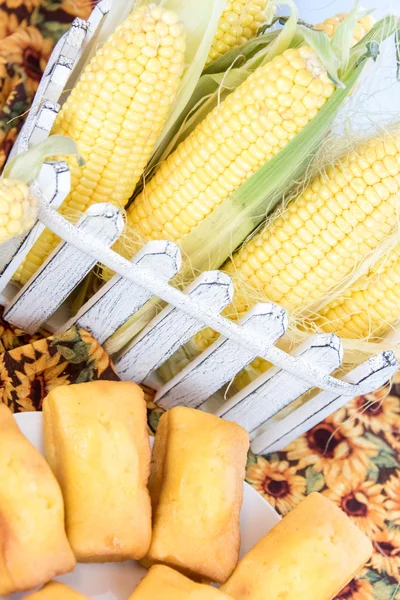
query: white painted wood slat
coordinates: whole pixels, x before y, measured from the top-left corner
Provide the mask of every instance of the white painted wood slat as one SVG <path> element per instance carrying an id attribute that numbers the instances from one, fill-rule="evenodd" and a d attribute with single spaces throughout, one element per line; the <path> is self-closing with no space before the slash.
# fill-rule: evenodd
<path id="1" fill-rule="evenodd" d="M 30 143 L 33 143 L 32 135 L 36 127 L 38 119 L 41 121 L 41 126 L 43 129 L 43 118 L 38 116 L 42 114 L 43 106 L 46 102 L 48 109 L 51 105 L 57 113 L 58 109 L 58 102 L 61 94 L 66 86 L 68 80 L 74 65 L 81 51 L 87 32 L 87 23 L 80 19 L 75 19 L 71 25 L 70 29 L 64 34 L 55 47 L 47 64 L 25 122 L 16 142 L 13 147 L 11 156 L 27 151 Z M 52 114 L 51 119 L 47 127 L 49 133 L 54 120 Z"/>
<path id="2" fill-rule="evenodd" d="M 137 337 L 129 349 L 120 358 L 116 363 L 116 369 L 121 378 L 132 380 L 141 383 L 156 369 L 163 363 L 181 346 L 200 330 L 204 328 L 204 323 L 171 306 L 169 306 L 160 313 Z M 233 287 L 230 277 L 220 271 L 212 271 L 201 274 L 184 292 L 203 305 L 219 313 L 231 302 L 233 295 Z"/>
<path id="3" fill-rule="evenodd" d="M 262 434 L 255 439 L 252 444 L 252 451 L 258 454 L 273 452 L 283 449 L 292 441 L 328 417 L 351 400 L 353 396 L 342 396 L 327 392 L 321 392 L 281 420 L 271 420 L 266 426 Z M 385 352 L 371 358 L 344 377 L 347 382 L 358 384 L 368 384 L 371 390 L 377 389 L 386 383 L 396 372 L 399 367 L 393 352 Z"/>
<path id="4" fill-rule="evenodd" d="M 41 197 L 46 199 L 52 207 L 58 208 L 64 200 L 70 189 L 70 174 L 66 161 L 45 163 L 42 168 L 36 182 L 30 186 L 31 192 L 39 198 Z M 14 238 L 1 246 L 0 255 L 0 292 L 3 290 L 33 245 L 45 228 L 43 224 L 38 221 L 28 234 Z"/>
<path id="5" fill-rule="evenodd" d="M 126 278 L 151 292 L 154 296 L 175 307 L 184 313 L 212 328 L 222 335 L 234 341 L 243 348 L 254 352 L 261 357 L 298 378 L 307 382 L 310 386 L 352 396 L 370 393 L 369 383 L 353 384 L 333 377 L 320 368 L 318 363 L 312 363 L 299 357 L 294 357 L 276 346 L 265 346 L 262 334 L 249 334 L 236 323 L 217 313 L 208 306 L 164 281 L 154 276 L 152 272 L 137 267 L 105 245 L 101 240 L 78 230 L 44 202 L 40 203 L 39 216 L 42 222 L 63 239 L 78 247 L 96 262 L 100 262 Z"/>
<path id="6" fill-rule="evenodd" d="M 176 376 L 159 390 L 154 401 L 163 408 L 168 409 L 178 405 L 183 405 L 197 409 L 202 404 L 246 366 L 256 358 L 256 354 L 241 348 L 235 343 L 226 338 L 220 338 L 198 357 L 188 365 Z M 285 310 L 272 303 L 257 305 L 240 320 L 240 325 L 250 332 L 263 332 L 266 346 L 274 344 L 286 331 L 288 319 Z"/>
<path id="7" fill-rule="evenodd" d="M 28 333 L 33 333 L 40 328 L 64 301 L 73 290 L 93 267 L 97 263 L 94 259 L 72 245 L 63 241 L 48 258 L 32 279 L 24 286 L 6 309 L 4 315 L 6 320 L 21 327 Z M 76 227 L 79 232 L 86 233 L 94 239 L 100 238 L 105 246 L 109 246 L 113 244 L 122 232 L 124 224 L 123 218 L 119 209 L 110 204 L 97 204 L 88 208 Z"/>
<path id="8" fill-rule="evenodd" d="M 76 324 L 92 333 L 98 341 L 102 344 L 152 297 L 152 293 L 116 274 L 112 279 L 101 288 L 61 330 L 65 330 L 74 324 Z M 131 263 L 153 272 L 155 276 L 162 278 L 167 281 L 174 277 L 179 271 L 181 266 L 181 255 L 178 246 L 171 242 L 163 241 L 152 241 L 136 254 Z"/>
<path id="9" fill-rule="evenodd" d="M 237 422 L 249 432 L 251 437 L 260 426 L 300 396 L 310 389 L 310 384 L 274 366 L 262 375 L 223 405 L 216 414 L 224 419 Z M 313 336 L 295 350 L 293 355 L 310 362 L 318 362 L 319 367 L 327 373 L 331 373 L 340 366 L 343 356 L 342 344 L 339 338 L 332 334 L 322 334 Z"/>

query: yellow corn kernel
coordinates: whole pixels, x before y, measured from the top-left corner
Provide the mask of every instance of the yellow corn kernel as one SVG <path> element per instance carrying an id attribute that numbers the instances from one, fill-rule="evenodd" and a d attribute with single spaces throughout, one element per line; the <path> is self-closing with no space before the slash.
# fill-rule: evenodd
<path id="1" fill-rule="evenodd" d="M 19 236 L 26 232 L 34 225 L 37 215 L 37 204 L 36 200 L 29 192 L 29 187 L 23 182 L 5 178 L 0 180 L 0 244 L 1 244 L 16 236 Z"/>
<path id="2" fill-rule="evenodd" d="M 300 312 L 307 306 L 322 298 L 337 284 L 356 267 L 358 263 L 391 233 L 396 225 L 398 212 L 400 207 L 398 191 L 400 186 L 400 138 L 393 138 L 399 150 L 396 160 L 397 168 L 392 164 L 392 174 L 385 173 L 378 183 L 366 183 L 365 179 L 355 177 L 352 173 L 365 165 L 365 157 L 372 153 L 384 153 L 390 136 L 375 138 L 358 148 L 325 172 L 317 176 L 307 190 L 289 204 L 286 210 L 252 238 L 226 263 L 224 270 L 233 277 L 237 291 L 235 295 L 235 310 L 239 315 L 248 310 L 256 300 L 273 300 L 292 312 Z M 373 193 L 374 203 L 368 201 L 369 191 Z M 341 191 L 335 193 L 332 189 Z M 275 270 L 269 267 L 275 265 Z"/>
<path id="3" fill-rule="evenodd" d="M 54 125 L 53 132 L 71 137 L 75 140 L 86 163 L 82 169 L 78 169 L 75 162 L 71 161 L 71 192 L 61 206 L 60 212 L 65 215 L 72 211 L 84 212 L 94 202 L 109 202 L 124 207 L 130 198 L 150 156 L 176 94 L 184 67 L 185 37 L 182 25 L 175 14 L 155 5 L 139 7 L 119 26 L 85 69 L 61 110 Z M 60 241 L 46 229 L 13 278 L 24 284 Z M 164 51 L 166 47 L 170 49 L 167 57 Z"/>
<path id="4" fill-rule="evenodd" d="M 351 45 L 353 46 L 360 42 L 363 37 L 370 31 L 375 23 L 374 19 L 371 15 L 367 15 L 358 21 L 352 40 Z M 331 39 L 340 23 L 347 17 L 348 13 L 341 13 L 333 17 L 328 18 L 323 22 L 315 26 L 315 29 L 326 33 Z"/>
<path id="5" fill-rule="evenodd" d="M 285 134 L 285 125 L 290 123 L 295 130 L 293 135 L 298 133 L 312 118 L 313 112 L 305 110 L 305 122 L 300 125 L 296 124 L 296 115 L 289 107 L 282 111 L 268 108 L 268 102 L 271 97 L 271 88 L 278 92 L 280 75 L 276 76 L 277 63 L 293 68 L 288 70 L 285 79 L 285 89 L 293 89 L 299 74 L 308 74 L 311 80 L 321 80 L 320 96 L 315 95 L 315 105 L 321 108 L 333 92 L 334 88 L 314 51 L 306 46 L 296 50 L 289 50 L 254 72 L 251 76 L 208 115 L 162 164 L 153 178 L 146 184 L 145 188 L 128 209 L 128 224 L 137 238 L 147 241 L 154 239 L 168 239 L 178 243 L 235 190 L 291 140 Z M 279 96 L 277 92 L 277 102 L 279 110 Z"/>
<path id="6" fill-rule="evenodd" d="M 209 54 L 206 64 L 208 64 L 231 50 L 240 46 L 256 36 L 259 29 L 265 20 L 266 7 L 267 7 L 269 0 L 227 0 L 225 8 L 220 18 L 217 29 Z"/>
<path id="7" fill-rule="evenodd" d="M 276 302 L 293 314 L 300 314 L 311 304 L 321 299 L 346 276 L 397 227 L 397 220 L 400 207 L 400 138 L 384 135 L 360 146 L 336 164 L 317 176 L 305 191 L 288 205 L 287 209 L 275 218 L 239 249 L 225 265 L 224 270 L 232 277 L 235 287 L 234 303 L 226 309 L 225 314 L 239 318 L 256 303 L 268 300 Z M 400 275 L 400 258 L 396 254 L 400 249 L 396 249 L 387 260 L 368 275 L 367 282 L 359 282 L 340 299 L 333 301 L 321 313 L 316 323 L 326 331 L 337 333 L 343 337 L 366 337 L 372 333 L 376 335 L 395 322 L 399 316 L 400 304 L 390 305 L 386 294 L 390 292 L 396 296 L 395 286 Z M 384 172 L 378 169 L 382 176 L 378 183 L 366 184 L 356 192 L 351 185 L 356 176 L 369 168 L 369 159 L 377 156 L 391 168 Z M 238 376 L 236 383 L 239 387 L 255 373 L 260 374 L 268 368 L 268 363 L 259 359 L 244 376 Z M 196 336 L 196 346 L 199 350 L 207 348 L 217 335 L 207 328 Z M 360 283 L 368 287 L 359 292 Z M 397 148 L 397 156 L 393 156 L 393 148 Z M 363 307 L 363 315 L 356 314 Z M 375 306 L 369 296 L 376 299 Z"/>
<path id="8" fill-rule="evenodd" d="M 344 338 L 367 339 L 375 339 L 384 335 L 400 318 L 400 245 L 398 245 L 386 256 L 370 269 L 368 273 L 355 282 L 344 294 L 342 298 L 337 298 L 321 310 L 316 322 L 323 331 L 335 333 Z"/>

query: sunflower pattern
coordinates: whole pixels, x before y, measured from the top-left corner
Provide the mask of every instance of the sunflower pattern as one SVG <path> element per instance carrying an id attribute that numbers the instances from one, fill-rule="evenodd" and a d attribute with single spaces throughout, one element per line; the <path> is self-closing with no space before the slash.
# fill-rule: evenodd
<path id="1" fill-rule="evenodd" d="M 110 380 L 119 380 L 110 358 L 94 338 L 85 331 L 77 327 L 73 327 L 64 333 L 51 336 L 30 339 L 19 330 L 7 325 L 0 317 L 0 331 L 4 333 L 0 341 L 5 349 L 0 356 L 0 400 L 11 408 L 12 412 L 19 412 L 41 410 L 43 399 L 51 389 L 58 386 L 84 382 L 101 379 Z"/>
<path id="2" fill-rule="evenodd" d="M 283 516 L 300 502 L 304 496 L 314 491 L 320 492 L 340 507 L 372 540 L 374 551 L 371 560 L 362 574 L 349 583 L 338 595 L 335 600 L 379 600 L 400 599 L 400 372 L 391 387 L 387 386 L 372 394 L 355 398 L 344 407 L 290 444 L 282 451 L 264 456 L 249 455 L 246 480 Z"/>
<path id="3" fill-rule="evenodd" d="M 21 128 L 36 91 L 48 59 L 55 44 L 66 31 L 75 16 L 86 20 L 97 1 L 93 0 L 0 0 L 0 172 L 5 163 Z"/>

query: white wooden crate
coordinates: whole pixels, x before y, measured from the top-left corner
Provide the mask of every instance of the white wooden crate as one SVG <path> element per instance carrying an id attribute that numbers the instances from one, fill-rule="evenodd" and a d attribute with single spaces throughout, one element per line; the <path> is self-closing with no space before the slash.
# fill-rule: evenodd
<path id="1" fill-rule="evenodd" d="M 68 167 L 63 161 L 45 164 L 32 189 L 40 204 L 38 221 L 28 235 L 0 246 L 0 300 L 5 306 L 5 319 L 32 333 L 59 315 L 58 324 L 52 327 L 61 331 L 74 324 L 84 327 L 103 343 L 129 318 L 155 296 L 168 304 L 135 338 L 116 360 L 116 368 L 121 378 L 142 383 L 152 381 L 157 390 L 156 403 L 167 409 L 178 404 L 210 410 L 210 398 L 256 357 L 262 357 L 274 364 L 273 368 L 213 411 L 222 417 L 239 422 L 250 432 L 254 452 L 277 450 L 333 412 L 353 397 L 371 392 L 390 379 L 399 367 L 392 352 L 385 352 L 367 361 L 341 380 L 329 375 L 342 365 L 342 345 L 336 335 L 314 335 L 291 355 L 274 346 L 286 331 L 287 317 L 285 310 L 273 303 L 257 304 L 237 325 L 219 314 L 233 299 L 233 284 L 225 273 L 214 271 L 203 273 L 183 293 L 168 283 L 181 269 L 180 249 L 168 241 L 150 242 L 129 262 L 109 249 L 122 232 L 123 220 L 119 210 L 110 204 L 98 204 L 91 207 L 76 225 L 67 222 L 56 210 L 69 192 L 70 182 Z M 55 48 L 36 96 L 32 109 L 13 151 L 19 153 L 48 136 L 59 109 L 60 96 L 68 81 L 76 78 L 78 61 L 109 9 L 109 0 L 103 0 L 97 6 L 88 22 L 77 19 Z M 222 336 L 166 384 L 155 383 L 154 372 L 195 334 L 208 325 Z M 34 277 L 18 291 L 9 281 L 44 228 L 48 227 L 63 240 Z M 60 308 L 71 293 L 97 262 L 107 265 L 117 274 L 94 295 L 73 318 L 67 318 Z M 297 398 L 312 388 L 323 390 L 305 403 L 288 410 Z"/>

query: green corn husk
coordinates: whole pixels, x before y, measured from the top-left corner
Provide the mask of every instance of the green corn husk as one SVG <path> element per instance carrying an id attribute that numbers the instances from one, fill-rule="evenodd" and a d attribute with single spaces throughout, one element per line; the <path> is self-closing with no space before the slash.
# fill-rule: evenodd
<path id="1" fill-rule="evenodd" d="M 291 16 L 286 20 L 283 29 L 266 33 L 251 40 L 241 47 L 232 50 L 214 61 L 204 69 L 196 70 L 196 74 L 191 75 L 189 89 L 183 80 L 181 85 L 185 90 L 185 102 L 177 102 L 156 145 L 155 149 L 144 174 L 144 179 L 149 179 L 157 165 L 161 163 L 181 141 L 187 137 L 199 122 L 220 102 L 246 80 L 249 75 L 257 68 L 288 49 L 296 37 L 298 42 L 303 38 L 297 28 L 297 9 L 292 0 L 275 0 L 270 2 L 270 10 L 274 13 L 277 6 L 281 4 L 289 6 L 291 10 Z M 139 184 L 135 192 L 134 197 L 142 190 L 143 185 Z M 272 18 L 271 24 L 275 22 Z"/>
<path id="2" fill-rule="evenodd" d="M 76 143 L 71 138 L 61 135 L 52 135 L 27 151 L 12 158 L 6 164 L 0 177 L 16 180 L 20 181 L 28 185 L 37 177 L 43 164 L 47 158 L 57 155 L 61 155 L 65 156 L 72 155 L 76 155 L 79 166 L 83 166 L 84 160 L 80 155 Z"/>
<path id="3" fill-rule="evenodd" d="M 201 271 L 220 267 L 232 253 L 265 218 L 275 207 L 281 199 L 289 193 L 295 183 L 299 183 L 323 141 L 341 106 L 359 79 L 371 55 L 371 46 L 383 42 L 400 28 L 400 19 L 390 15 L 377 23 L 364 39 L 351 50 L 350 54 L 338 44 L 335 36 L 330 43 L 328 36 L 320 32 L 296 29 L 290 46 L 296 47 L 307 42 L 316 49 L 332 79 L 339 87 L 318 114 L 279 154 L 262 167 L 187 236 L 181 244 L 183 256 L 188 258 L 174 284 L 186 283 Z M 159 303 L 156 299 L 147 305 L 110 338 L 107 344 L 107 350 L 112 353 L 117 352 L 127 344 L 153 316 Z M 231 55 L 249 57 L 241 68 L 247 69 L 267 56 L 268 42 L 263 46 L 261 37 L 233 51 Z M 218 86 L 219 77 L 229 77 L 229 73 L 214 73 L 217 61 L 207 68 L 196 88 L 195 95 L 201 85 L 207 90 L 204 78 L 212 76 L 213 85 Z M 346 20 L 351 33 L 338 29 L 338 35 L 351 39 L 354 28 L 351 28 L 357 6 Z M 196 118 L 194 114 L 189 116 L 183 126 L 190 130 L 195 126 Z M 240 80 L 240 76 L 236 72 L 229 81 L 233 88 Z M 270 46 L 276 38 L 276 34 L 267 34 Z M 188 132 L 181 130 L 172 146 Z M 222 62 L 227 60 L 227 55 L 217 60 Z M 193 102 L 196 108 L 197 97 Z"/>

